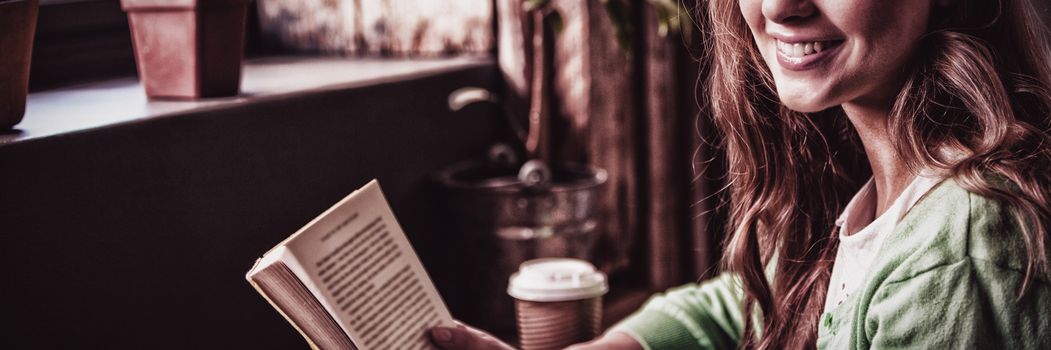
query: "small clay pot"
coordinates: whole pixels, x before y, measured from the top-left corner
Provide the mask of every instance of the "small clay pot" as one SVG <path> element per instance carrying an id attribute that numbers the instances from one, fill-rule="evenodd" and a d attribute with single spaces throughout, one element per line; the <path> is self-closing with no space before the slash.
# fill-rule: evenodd
<path id="1" fill-rule="evenodd" d="M 163 99 L 193 99 L 205 97 L 233 96 L 239 94 L 242 67 L 246 16 L 248 0 L 121 0 L 122 7 L 128 15 L 139 76 L 148 97 Z"/>
<path id="2" fill-rule="evenodd" d="M 25 110 L 33 39 L 36 27 L 38 8 L 38 0 L 0 0 L 0 53 L 0 87 L 0 130 L 6 130 L 16 125 L 22 120 Z"/>

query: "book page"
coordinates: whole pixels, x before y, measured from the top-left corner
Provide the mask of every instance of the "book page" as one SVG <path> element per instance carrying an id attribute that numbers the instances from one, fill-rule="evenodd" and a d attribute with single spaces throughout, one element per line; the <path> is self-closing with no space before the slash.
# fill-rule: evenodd
<path id="1" fill-rule="evenodd" d="M 438 325 L 453 326 L 452 317 L 419 260 L 382 194 L 378 182 L 374 181 L 348 196 L 298 232 L 286 242 L 288 248 L 296 258 L 297 266 L 288 266 L 298 275 L 304 278 L 304 283 L 314 293 L 359 349 L 433 349 L 427 337 L 427 329 Z"/>

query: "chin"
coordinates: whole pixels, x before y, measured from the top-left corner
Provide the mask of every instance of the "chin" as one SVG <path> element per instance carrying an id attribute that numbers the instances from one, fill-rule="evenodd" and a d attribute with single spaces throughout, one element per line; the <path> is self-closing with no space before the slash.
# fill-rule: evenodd
<path id="1" fill-rule="evenodd" d="M 823 84 L 815 82 L 792 82 L 779 81 L 776 85 L 778 96 L 782 105 L 796 112 L 808 113 L 817 112 L 833 107 L 838 104 L 832 102 L 827 89 Z"/>
<path id="2" fill-rule="evenodd" d="M 818 112 L 832 107 L 823 101 L 812 99 L 788 97 L 781 97 L 781 103 L 789 109 L 797 112 L 808 113 Z"/>

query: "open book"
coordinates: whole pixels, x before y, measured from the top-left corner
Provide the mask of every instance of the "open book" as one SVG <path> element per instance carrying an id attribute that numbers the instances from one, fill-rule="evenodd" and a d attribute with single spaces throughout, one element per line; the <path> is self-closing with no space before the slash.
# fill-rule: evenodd
<path id="1" fill-rule="evenodd" d="M 380 189 L 378 182 L 374 180 L 352 193 L 265 254 L 246 275 L 247 280 L 304 336 L 313 349 L 433 349 L 426 333 L 429 328 L 439 325 L 452 326 L 454 321 L 396 220 Z"/>

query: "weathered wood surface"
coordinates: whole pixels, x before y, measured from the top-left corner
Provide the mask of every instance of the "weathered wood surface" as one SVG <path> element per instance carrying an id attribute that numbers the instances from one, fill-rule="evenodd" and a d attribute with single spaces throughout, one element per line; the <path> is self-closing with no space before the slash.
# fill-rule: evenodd
<path id="1" fill-rule="evenodd" d="M 644 125 L 646 151 L 643 157 L 648 176 L 642 185 L 646 192 L 644 217 L 648 242 L 650 271 L 649 282 L 654 289 L 664 289 L 682 283 L 683 274 L 683 250 L 689 222 L 685 219 L 689 182 L 682 180 L 685 174 L 683 167 L 687 159 L 683 154 L 688 144 L 681 136 L 681 120 L 677 81 L 679 68 L 676 61 L 677 47 L 670 37 L 663 37 L 657 33 L 658 15 L 651 6 L 643 6 L 642 21 L 639 32 L 642 38 L 643 77 L 644 117 L 640 119 Z"/>
<path id="2" fill-rule="evenodd" d="M 269 45 L 291 50 L 328 53 L 406 56 L 429 56 L 469 52 L 490 52 L 494 44 L 492 0 L 257 0 L 262 40 Z"/>
<path id="3" fill-rule="evenodd" d="M 641 183 L 644 195 L 642 221 L 645 226 L 649 267 L 648 280 L 652 288 L 660 290 L 708 276 L 716 272 L 721 252 L 725 208 L 719 204 L 723 167 L 717 150 L 711 123 L 700 107 L 703 95 L 701 60 L 701 32 L 689 21 L 683 20 L 680 30 L 662 34 L 659 30 L 658 11 L 650 6 L 644 6 L 639 34 L 642 38 L 643 102 L 642 126 L 646 148 L 640 156 L 645 162 L 645 176 Z M 686 9 L 694 8 L 694 0 L 685 0 L 678 16 L 687 16 Z"/>
<path id="4" fill-rule="evenodd" d="M 607 169 L 610 174 L 605 193 L 604 228 L 608 260 L 604 262 L 606 268 L 612 269 L 625 267 L 629 265 L 633 249 L 643 235 L 640 229 L 638 209 L 640 205 L 638 161 L 637 154 L 639 139 L 636 135 L 638 118 L 635 91 L 637 83 L 632 81 L 634 74 L 632 57 L 625 52 L 616 41 L 612 25 L 600 1 L 591 0 L 587 9 L 587 15 L 590 20 L 588 40 L 587 68 L 594 79 L 588 92 L 587 110 L 581 111 L 582 115 L 566 117 L 577 124 L 584 124 L 585 133 L 576 138 L 585 148 L 585 159 Z"/>

